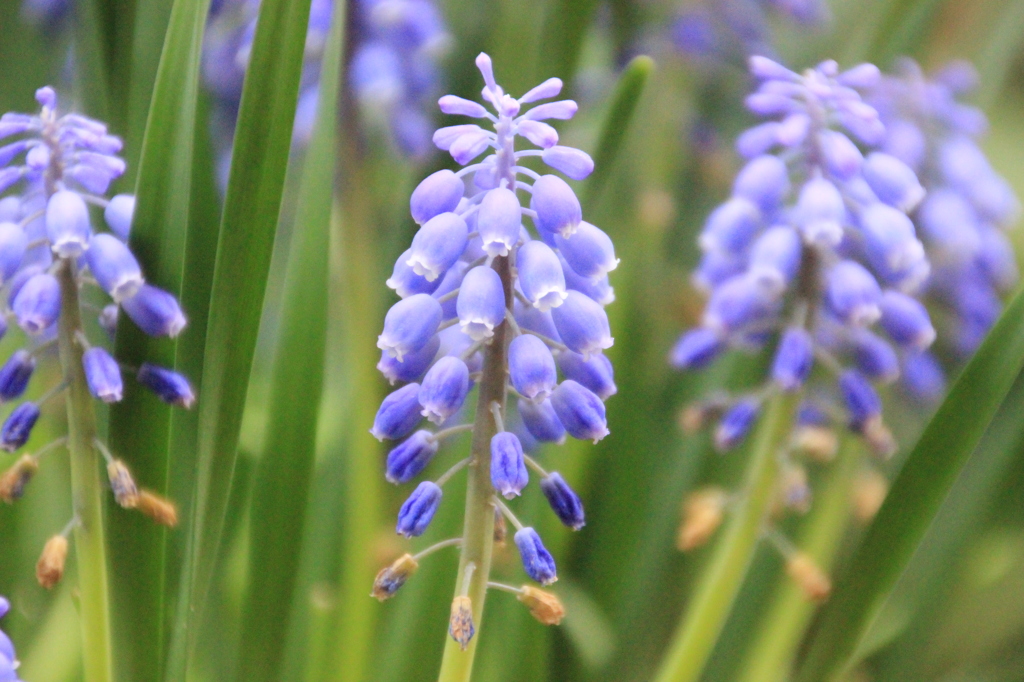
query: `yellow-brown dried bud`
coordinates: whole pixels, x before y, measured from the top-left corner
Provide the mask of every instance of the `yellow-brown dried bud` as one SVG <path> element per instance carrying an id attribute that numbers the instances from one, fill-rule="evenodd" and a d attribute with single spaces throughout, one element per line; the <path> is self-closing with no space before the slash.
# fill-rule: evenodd
<path id="1" fill-rule="evenodd" d="M 831 592 L 832 584 L 830 579 L 806 553 L 798 552 L 788 558 L 786 565 L 787 572 L 800 588 L 808 600 L 819 602 L 825 600 Z"/>
<path id="2" fill-rule="evenodd" d="M 682 551 L 688 551 L 704 545 L 711 537 L 721 524 L 724 518 L 724 510 L 727 500 L 725 491 L 717 487 L 710 487 L 695 492 L 688 496 L 684 502 L 683 509 L 683 520 L 677 536 L 677 547 Z"/>
<path id="3" fill-rule="evenodd" d="M 133 478 L 126 464 L 121 459 L 112 459 L 107 466 L 107 473 L 111 488 L 116 501 L 121 507 L 128 509 L 135 508 L 139 497 L 139 491 Z"/>
<path id="4" fill-rule="evenodd" d="M 565 614 L 565 609 L 559 598 L 553 593 L 528 585 L 523 585 L 521 593 L 517 594 L 517 599 L 527 606 L 534 618 L 545 625 L 559 625 Z"/>
<path id="5" fill-rule="evenodd" d="M 782 474 L 780 484 L 781 501 L 785 508 L 794 510 L 802 514 L 807 512 L 811 505 L 812 493 L 808 483 L 807 471 L 802 466 L 792 465 L 786 467 Z"/>
<path id="6" fill-rule="evenodd" d="M 466 649 L 475 632 L 472 610 L 472 603 L 469 597 L 464 595 L 455 597 L 452 604 L 449 627 L 449 634 L 460 646 L 462 650 Z"/>
<path id="7" fill-rule="evenodd" d="M 888 492 L 889 484 L 885 477 L 874 469 L 864 469 L 854 481 L 852 495 L 854 514 L 858 521 L 865 522 L 870 521 L 875 515 L 881 506 Z"/>
<path id="8" fill-rule="evenodd" d="M 370 595 L 382 602 L 392 597 L 419 568 L 419 564 L 411 554 L 406 553 L 384 568 L 379 571 L 374 581 L 373 588 Z"/>
<path id="9" fill-rule="evenodd" d="M 685 406 L 679 414 L 678 423 L 684 434 L 689 435 L 693 435 L 703 429 L 707 422 L 707 411 L 704 405 L 698 403 Z"/>
<path id="10" fill-rule="evenodd" d="M 875 415 L 867 420 L 861 428 L 861 433 L 873 453 L 880 458 L 888 459 L 897 451 L 898 445 L 892 433 L 884 423 L 880 415 Z"/>
<path id="11" fill-rule="evenodd" d="M 495 508 L 495 513 L 493 531 L 493 541 L 495 545 L 502 547 L 505 545 L 507 537 L 507 524 L 504 516 L 499 509 Z"/>
<path id="12" fill-rule="evenodd" d="M 159 524 L 173 529 L 179 523 L 176 505 L 170 500 L 145 489 L 138 491 L 135 502 L 133 507 Z"/>
<path id="13" fill-rule="evenodd" d="M 36 577 L 40 585 L 46 589 L 52 589 L 61 579 L 63 575 L 68 551 L 68 540 L 62 535 L 57 535 L 50 538 L 45 545 L 36 566 Z"/>
<path id="14" fill-rule="evenodd" d="M 829 462 L 834 459 L 838 451 L 838 438 L 834 430 L 828 427 L 813 425 L 806 425 L 798 428 L 794 435 L 794 445 L 796 449 L 804 453 L 813 460 L 821 462 Z"/>
<path id="15" fill-rule="evenodd" d="M 23 496 L 26 486 L 38 470 L 38 463 L 34 456 L 25 453 L 15 463 L 0 476 L 0 498 L 8 504 L 12 504 Z"/>

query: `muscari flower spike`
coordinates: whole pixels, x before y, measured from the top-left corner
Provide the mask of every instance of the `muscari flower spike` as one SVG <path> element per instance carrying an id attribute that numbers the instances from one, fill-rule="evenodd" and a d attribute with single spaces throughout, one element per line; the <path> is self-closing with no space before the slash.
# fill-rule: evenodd
<path id="1" fill-rule="evenodd" d="M 13 643 L 6 633 L 0 630 L 0 681 L 7 682 L 22 682 L 16 673 L 19 665 Z M 10 602 L 2 596 L 0 596 L 0 620 L 10 611 Z"/>
<path id="2" fill-rule="evenodd" d="M 6 194 L 0 201 L 0 278 L 5 285 L 8 311 L 27 336 L 28 348 L 15 351 L 0 368 L 0 402 L 14 401 L 26 392 L 37 364 L 55 343 L 63 306 L 62 279 L 81 289 L 97 289 L 112 299 L 99 316 L 99 325 L 112 335 L 120 307 L 148 335 L 174 337 L 187 325 L 185 317 L 174 295 L 145 282 L 140 265 L 127 244 L 135 202 L 134 197 L 122 194 L 107 199 L 108 186 L 125 172 L 125 162 L 119 157 L 122 141 L 109 133 L 104 124 L 75 113 L 58 114 L 57 94 L 46 86 L 35 93 L 41 108 L 37 114 L 7 113 L 0 118 L 0 194 Z M 122 367 L 106 348 L 91 344 L 83 328 L 71 329 L 72 342 L 81 352 L 82 369 L 89 392 L 101 402 L 119 402 L 124 394 Z M 14 406 L 0 427 L 0 448 L 14 453 L 28 442 L 45 402 L 61 394 L 66 384 L 61 382 L 38 399 Z M 169 402 L 190 407 L 194 396 L 186 378 L 171 370 L 146 363 L 139 370 L 139 382 Z M 11 502 L 21 495 L 25 484 L 38 467 L 38 455 L 25 455 L 4 477 L 15 483 L 3 498 Z M 95 218 L 102 211 L 103 222 Z"/>
<path id="3" fill-rule="evenodd" d="M 483 53 L 475 60 L 484 80 L 483 99 L 491 107 L 452 95 L 439 98 L 441 112 L 491 122 L 493 131 L 476 124 L 459 124 L 441 128 L 433 136 L 434 145 L 451 154 L 462 170 L 439 170 L 423 180 L 410 196 L 410 213 L 419 228 L 409 249 L 400 256 L 387 283 L 401 299 L 388 311 L 377 343 L 382 352 L 378 367 L 391 384 L 402 384 L 383 401 L 370 433 L 381 440 L 399 440 L 387 456 L 386 479 L 399 485 L 414 480 L 437 455 L 442 439 L 473 427 L 465 423 L 469 394 L 477 384 L 488 381 L 482 357 L 500 337 L 507 344 L 502 379 L 516 407 L 507 411 L 500 400 L 478 407 L 493 414 L 494 432 L 486 455 L 496 508 L 520 530 L 515 536 L 527 575 L 546 585 L 556 579 L 555 563 L 533 528 L 523 528 L 496 496 L 513 499 L 528 485 L 530 467 L 540 473 L 540 486 L 563 524 L 577 531 L 586 523 L 582 503 L 559 473 L 546 473 L 527 453 L 540 442 L 563 442 L 566 434 L 596 442 L 608 434 L 604 401 L 616 393 L 613 366 L 604 353 L 613 343 L 604 307 L 613 297 L 607 276 L 618 264 L 611 238 L 598 227 L 584 221 L 578 198 L 561 174 L 575 181 L 588 177 L 594 166 L 588 154 L 559 144 L 558 132 L 547 121 L 570 119 L 576 112 L 577 104 L 568 99 L 526 106 L 558 96 L 562 82 L 552 77 L 517 99 L 509 95 L 495 82 L 490 58 Z M 436 481 L 421 482 L 400 510 L 397 531 L 411 537 L 423 534 L 442 500 L 442 485 L 473 458 L 458 463 Z M 558 172 L 543 174 L 524 165 L 533 157 Z M 396 582 L 390 579 L 374 593 L 392 595 Z M 447 428 L 433 432 L 422 427 L 423 418 Z M 523 138 L 535 148 L 516 150 L 516 138 Z M 460 627 L 460 638 L 472 637 L 472 630 Z"/>

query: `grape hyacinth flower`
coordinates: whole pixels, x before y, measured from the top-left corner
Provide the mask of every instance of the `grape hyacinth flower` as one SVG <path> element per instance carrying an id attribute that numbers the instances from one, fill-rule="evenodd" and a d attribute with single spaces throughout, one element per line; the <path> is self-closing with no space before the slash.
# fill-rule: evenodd
<path id="1" fill-rule="evenodd" d="M 14 646 L 7 634 L 0 630 L 0 680 L 7 682 L 22 682 L 17 674 L 19 663 L 17 659 Z M 0 595 L 0 620 L 10 611 L 10 604 L 8 600 Z"/>
<path id="2" fill-rule="evenodd" d="M 496 513 L 517 527 L 516 540 L 527 575 L 546 585 L 558 579 L 555 564 L 536 531 L 522 525 L 503 500 L 518 497 L 535 472 L 556 516 L 575 531 L 585 525 L 583 503 L 560 474 L 547 471 L 527 452 L 539 442 L 563 442 L 566 434 L 595 442 L 608 435 L 604 401 L 616 392 L 612 365 L 603 353 L 613 342 L 604 306 L 611 297 L 607 274 L 618 265 L 611 239 L 599 228 L 583 221 L 581 206 L 571 186 L 556 173 L 543 174 L 524 165 L 534 158 L 573 180 L 585 179 L 594 166 L 588 154 L 558 144 L 558 132 L 546 121 L 571 119 L 577 104 L 569 99 L 528 106 L 558 96 L 563 83 L 552 77 L 517 99 L 496 84 L 490 58 L 484 53 L 475 60 L 484 80 L 483 98 L 494 112 L 479 103 L 449 95 L 439 98 L 441 112 L 492 122 L 493 132 L 474 124 L 458 124 L 439 129 L 432 140 L 463 167 L 460 171 L 440 170 L 425 178 L 411 195 L 410 212 L 419 229 L 410 248 L 401 255 L 387 284 L 402 298 L 387 313 L 378 345 L 382 352 L 379 368 L 392 383 L 404 383 L 382 403 L 370 433 L 382 440 L 398 440 L 386 458 L 386 479 L 399 484 L 413 481 L 438 454 L 440 441 L 463 431 L 473 430 L 472 453 L 434 481 L 421 482 L 399 511 L 397 532 L 412 538 L 425 532 L 442 499 L 442 487 L 463 467 L 469 472 L 464 538 L 439 542 L 416 557 L 442 546 L 460 544 L 462 554 L 450 629 L 456 651 L 474 646 L 487 586 L 514 592 L 523 600 L 527 590 L 488 583 Z M 533 591 L 525 601 L 542 622 L 558 622 L 562 607 L 552 595 L 539 601 Z M 373 596 L 389 598 L 399 586 L 386 568 Z M 478 393 L 475 421 L 447 426 L 466 412 L 469 393 L 476 388 Z M 523 138 L 540 149 L 516 150 L 516 138 Z M 421 427 L 423 418 L 447 428 L 434 432 Z"/>
<path id="3" fill-rule="evenodd" d="M 887 130 L 881 148 L 916 174 L 927 194 L 912 216 L 934 269 L 924 292 L 929 303 L 946 312 L 947 324 L 939 325 L 938 338 L 947 355 L 962 361 L 972 354 L 1002 310 L 1001 298 L 1016 285 L 1018 278 L 1017 262 L 1005 231 L 1012 227 L 1020 211 L 1020 202 L 1009 185 L 991 166 L 978 143 L 988 127 L 983 112 L 958 100 L 974 88 L 978 76 L 967 62 L 953 62 L 928 79 L 911 59 L 898 63 L 895 75 L 883 77 L 870 100 L 879 112 Z M 902 358 L 903 386 L 911 396 L 932 402 L 943 394 L 945 384 L 940 365 L 932 354 L 924 350 Z M 899 184 L 891 162 L 871 170 L 879 192 Z M 899 324 L 897 317 L 909 318 L 914 312 L 893 311 L 891 325 Z"/>

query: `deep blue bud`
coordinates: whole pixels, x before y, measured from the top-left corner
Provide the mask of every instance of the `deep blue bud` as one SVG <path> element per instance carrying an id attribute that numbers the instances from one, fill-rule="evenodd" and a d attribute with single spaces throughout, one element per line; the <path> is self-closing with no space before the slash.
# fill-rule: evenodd
<path id="1" fill-rule="evenodd" d="M 144 283 L 140 266 L 135 258 L 124 242 L 108 234 L 100 233 L 90 239 L 86 260 L 93 275 L 101 287 L 105 291 L 117 302 L 135 295 Z"/>
<path id="2" fill-rule="evenodd" d="M 145 333 L 151 336 L 166 336 L 174 338 L 183 330 L 187 323 L 186 319 L 176 298 L 170 293 L 149 284 L 143 284 L 134 295 L 121 301 L 122 307 L 135 324 Z"/>
<path id="3" fill-rule="evenodd" d="M 579 497 L 569 486 L 558 472 L 552 472 L 540 481 L 540 486 L 552 509 L 561 522 L 566 526 L 577 531 L 585 525 L 585 519 L 583 506 Z"/>
<path id="4" fill-rule="evenodd" d="M 558 579 L 554 559 L 544 546 L 539 536 L 532 527 L 526 527 L 516 532 L 514 539 L 522 559 L 524 570 L 530 578 L 544 585 L 552 584 Z"/>
<path id="5" fill-rule="evenodd" d="M 511 432 L 505 431 L 494 435 L 491 440 L 491 465 L 490 470 L 492 483 L 496 491 L 507 499 L 518 496 L 528 482 L 528 476 L 522 446 L 518 437 Z"/>
<path id="6" fill-rule="evenodd" d="M 6 402 L 21 396 L 25 391 L 36 366 L 36 360 L 32 354 L 24 350 L 17 350 L 0 369 L 0 401 Z"/>
<path id="7" fill-rule="evenodd" d="M 760 227 L 761 215 L 756 205 L 748 199 L 740 197 L 733 197 L 714 210 L 708 218 L 699 237 L 698 243 L 703 251 L 737 255 L 747 248 Z"/>
<path id="8" fill-rule="evenodd" d="M 383 332 L 378 336 L 377 347 L 381 349 L 401 362 L 406 355 L 422 349 L 436 333 L 441 321 L 442 313 L 441 306 L 436 299 L 426 294 L 416 294 L 394 304 L 386 315 Z"/>
<path id="9" fill-rule="evenodd" d="M 426 374 L 419 389 L 418 400 L 422 408 L 421 414 L 434 424 L 442 424 L 462 407 L 469 390 L 469 370 L 465 362 L 457 357 L 449 355 L 439 359 Z"/>
<path id="10" fill-rule="evenodd" d="M 542 153 L 542 161 L 549 166 L 563 173 L 570 178 L 576 180 L 583 180 L 591 174 L 594 168 L 594 163 L 590 156 L 581 150 L 569 147 L 556 145 L 545 149 Z"/>
<path id="11" fill-rule="evenodd" d="M 9 452 L 14 452 L 24 445 L 30 437 L 33 428 L 40 415 L 39 407 L 34 402 L 26 402 L 15 408 L 0 427 L 0 449 Z"/>
<path id="12" fill-rule="evenodd" d="M 575 233 L 570 238 L 564 238 L 559 235 L 555 235 L 555 241 L 560 252 L 574 272 L 582 277 L 594 280 L 601 278 L 618 266 L 619 261 L 616 257 L 612 240 L 605 232 L 585 221 L 581 221 Z"/>
<path id="13" fill-rule="evenodd" d="M 194 393 L 188 381 L 183 375 L 168 369 L 147 363 L 143 363 L 139 368 L 136 377 L 138 382 L 152 391 L 162 400 L 167 403 L 189 409 L 193 406 L 195 399 Z"/>
<path id="14" fill-rule="evenodd" d="M 864 330 L 854 330 L 850 341 L 854 362 L 859 370 L 870 379 L 885 382 L 894 381 L 899 375 L 899 361 L 894 350 L 887 342 L 871 332 Z"/>
<path id="15" fill-rule="evenodd" d="M 669 357 L 670 363 L 678 369 L 690 370 L 703 368 L 716 358 L 725 346 L 718 334 L 711 330 L 703 328 L 697 328 L 684 333 L 677 341 L 673 347 Z"/>
<path id="16" fill-rule="evenodd" d="M 605 406 L 599 397 L 578 382 L 568 379 L 560 384 L 553 393 L 550 400 L 559 420 L 572 437 L 582 440 L 592 440 L 595 444 L 610 433 L 607 427 Z"/>
<path id="17" fill-rule="evenodd" d="M 463 279 L 457 299 L 456 308 L 462 332 L 477 342 L 491 338 L 496 327 L 502 323 L 505 317 L 505 295 L 501 278 L 496 271 L 484 264 L 470 269 Z"/>
<path id="18" fill-rule="evenodd" d="M 614 381 L 614 370 L 611 361 L 602 353 L 592 354 L 588 360 L 581 355 L 567 350 L 559 353 L 557 363 L 565 378 L 574 380 L 593 392 L 603 401 L 617 393 L 617 387 Z"/>
<path id="19" fill-rule="evenodd" d="M 430 219 L 421 227 L 414 237 L 410 249 L 411 253 L 407 262 L 416 273 L 432 281 L 443 275 L 461 256 L 468 242 L 468 227 L 464 219 L 455 213 L 445 212 Z"/>
<path id="20" fill-rule="evenodd" d="M 522 221 L 521 206 L 514 192 L 508 188 L 500 187 L 487 192 L 481 202 L 476 219 L 476 224 L 482 243 L 483 250 L 489 257 L 507 256 L 519 239 Z"/>
<path id="21" fill-rule="evenodd" d="M 537 401 L 546 399 L 554 389 L 557 383 L 557 372 L 554 358 L 546 343 L 532 334 L 525 333 L 515 338 L 510 344 L 508 351 L 509 377 L 513 386 L 519 394 L 531 400 Z"/>
<path id="22" fill-rule="evenodd" d="M 880 324 L 893 341 L 902 346 L 923 350 L 929 347 L 935 339 L 936 334 L 927 311 L 919 301 L 899 292 L 888 290 L 883 293 L 880 301 L 881 319 Z"/>
<path id="23" fill-rule="evenodd" d="M 863 166 L 863 175 L 868 184 L 880 200 L 904 212 L 912 211 L 925 195 L 925 190 L 920 184 L 914 171 L 902 161 L 893 156 L 880 152 L 875 152 L 868 155 Z"/>
<path id="24" fill-rule="evenodd" d="M 826 274 L 826 301 L 833 314 L 842 321 L 858 326 L 867 326 L 875 322 L 880 316 L 881 291 L 873 275 L 858 263 L 848 260 L 843 260 L 834 265 Z"/>
<path id="25" fill-rule="evenodd" d="M 552 318 L 562 340 L 569 349 L 579 353 L 586 357 L 611 347 L 615 341 L 610 334 L 610 328 L 607 316 L 603 308 L 597 303 L 578 291 L 570 290 L 562 305 L 552 310 Z"/>
<path id="26" fill-rule="evenodd" d="M 752 246 L 749 259 L 750 274 L 765 291 L 777 296 L 782 294 L 799 270 L 802 251 L 802 243 L 800 237 L 793 228 L 778 226 L 769 229 L 760 235 Z"/>
<path id="27" fill-rule="evenodd" d="M 407 249 L 396 261 L 391 277 L 386 281 L 386 285 L 397 293 L 402 299 L 420 293 L 431 294 L 435 292 L 442 283 L 443 279 L 437 278 L 432 281 L 423 276 L 416 273 L 413 267 L 407 264 L 412 251 Z"/>
<path id="28" fill-rule="evenodd" d="M 538 442 L 553 442 L 559 444 L 564 442 L 566 430 L 553 407 L 550 399 L 535 403 L 528 400 L 520 399 L 516 405 L 521 419 L 526 429 Z"/>
<path id="29" fill-rule="evenodd" d="M 850 414 L 851 427 L 858 431 L 868 420 L 878 417 L 881 413 L 882 404 L 877 392 L 863 375 L 855 370 L 847 370 L 839 377 L 839 388 L 844 402 Z"/>
<path id="30" fill-rule="evenodd" d="M 806 241 L 813 244 L 831 247 L 838 245 L 843 235 L 843 224 L 846 212 L 842 197 L 834 184 L 823 178 L 809 180 L 802 188 L 796 208 L 797 220 Z"/>
<path id="31" fill-rule="evenodd" d="M 82 358 L 83 367 L 89 389 L 93 396 L 105 403 L 111 403 L 121 401 L 123 394 L 123 383 L 119 365 L 115 359 L 104 349 L 100 347 L 94 347 L 85 351 Z"/>
<path id="32" fill-rule="evenodd" d="M 56 322 L 60 314 L 61 298 L 60 286 L 55 277 L 46 273 L 32 275 L 21 287 L 13 299 L 12 308 L 20 325 L 28 334 L 37 335 L 43 332 Z"/>
<path id="33" fill-rule="evenodd" d="M 420 411 L 421 407 L 418 397 L 420 388 L 419 383 L 411 383 L 402 387 L 385 397 L 375 417 L 374 423 L 370 433 L 380 441 L 388 439 L 393 440 L 403 438 L 413 431 L 422 419 Z"/>
<path id="34" fill-rule="evenodd" d="M 398 445 L 388 453 L 386 463 L 386 481 L 397 484 L 405 483 L 416 477 L 427 465 L 438 451 L 438 442 L 433 438 L 431 433 L 425 430 L 420 430 Z"/>
<path id="35" fill-rule="evenodd" d="M 543 175 L 534 183 L 530 206 L 537 214 L 536 225 L 539 230 L 568 237 L 574 233 L 582 220 L 582 210 L 578 199 L 567 183 L 555 175 Z"/>
<path id="36" fill-rule="evenodd" d="M 433 361 L 440 345 L 440 337 L 435 333 L 422 349 L 417 351 L 405 354 L 402 361 L 391 355 L 386 351 L 382 351 L 380 360 L 376 367 L 392 385 L 399 382 L 417 381 L 428 368 Z"/>
<path id="37" fill-rule="evenodd" d="M 431 481 L 425 481 L 420 483 L 410 496 L 403 504 L 399 511 L 396 532 L 408 538 L 420 536 L 426 531 L 439 506 L 443 494 L 441 488 Z"/>
<path id="38" fill-rule="evenodd" d="M 0 283 L 6 283 L 20 267 L 26 251 L 28 241 L 23 229 L 18 224 L 11 222 L 0 222 Z"/>
<path id="39" fill-rule="evenodd" d="M 113 233 L 121 239 L 127 241 L 129 237 L 136 203 L 135 195 L 119 194 L 111 198 L 104 212 L 105 221 Z"/>
<path id="40" fill-rule="evenodd" d="M 772 367 L 772 379 L 785 391 L 795 391 L 800 389 L 807 380 L 813 366 L 813 342 L 810 334 L 802 328 L 789 328 L 783 335 L 780 341 Z"/>
<path id="41" fill-rule="evenodd" d="M 541 241 L 533 240 L 522 245 L 517 252 L 516 263 L 519 284 L 527 300 L 536 308 L 542 312 L 546 312 L 561 305 L 567 297 L 565 273 L 556 253 L 548 245 Z"/>
<path id="42" fill-rule="evenodd" d="M 733 186 L 733 194 L 746 199 L 756 204 L 764 211 L 770 211 L 777 207 L 788 192 L 790 188 L 788 173 L 785 163 L 777 157 L 772 155 L 761 155 L 748 162 L 738 174 Z"/>
<path id="43" fill-rule="evenodd" d="M 410 199 L 410 211 L 415 222 L 421 225 L 438 215 L 455 211 L 466 190 L 463 181 L 450 170 L 444 169 L 431 174 L 420 183 L 413 192 Z"/>
<path id="44" fill-rule="evenodd" d="M 725 412 L 715 431 L 714 440 L 716 449 L 721 452 L 728 451 L 741 443 L 749 432 L 757 416 L 760 404 L 754 399 L 744 399 L 737 402 Z"/>
<path id="45" fill-rule="evenodd" d="M 91 232 L 88 209 L 84 201 L 77 193 L 65 190 L 61 190 L 52 195 L 47 203 L 45 220 L 47 235 L 54 253 L 63 258 L 76 258 L 84 253 L 88 248 Z"/>

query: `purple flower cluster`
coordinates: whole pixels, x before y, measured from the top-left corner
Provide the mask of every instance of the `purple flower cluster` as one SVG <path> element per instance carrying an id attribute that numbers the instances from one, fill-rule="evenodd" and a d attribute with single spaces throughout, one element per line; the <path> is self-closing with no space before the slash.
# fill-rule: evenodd
<path id="1" fill-rule="evenodd" d="M 766 395 L 803 390 L 816 367 L 834 380 L 822 381 L 812 397 L 830 415 L 842 411 L 831 394 L 838 394 L 849 427 L 864 436 L 878 452 L 889 452 L 895 444 L 882 421 L 881 402 L 873 384 L 891 382 L 899 376 L 901 360 L 918 357 L 936 337 L 927 311 L 915 296 L 930 274 L 929 259 L 908 215 L 926 194 L 912 168 L 895 156 L 875 149 L 887 139 L 879 114 L 860 94 L 876 87 L 881 77 L 877 68 L 866 63 L 841 73 L 831 60 L 800 75 L 764 57 L 752 57 L 749 67 L 759 86 L 745 101 L 751 112 L 770 119 L 744 132 L 737 141 L 738 152 L 748 160 L 734 182 L 733 195 L 710 215 L 699 240 L 704 254 L 692 280 L 709 297 L 700 328 L 685 333 L 673 349 L 671 360 L 676 367 L 690 369 L 705 366 L 729 347 L 761 348 L 778 336 L 769 385 L 748 395 L 708 405 L 709 415 L 721 415 L 715 439 L 718 449 L 731 449 L 747 434 Z"/>
<path id="2" fill-rule="evenodd" d="M 125 163 L 118 155 L 122 143 L 99 122 L 74 113 L 58 116 L 56 93 L 46 86 L 35 93 L 42 110 L 37 114 L 6 113 L 0 119 L 0 139 L 7 143 L 0 148 L 0 194 L 16 186 L 20 192 L 0 199 L 0 278 L 8 311 L 0 321 L 0 336 L 7 331 L 6 320 L 13 318 L 29 338 L 30 349 L 15 351 L 0 369 L 0 403 L 15 400 L 25 392 L 39 357 L 53 342 L 61 314 L 62 291 L 57 275 L 69 267 L 80 287 L 98 288 L 112 299 L 99 316 L 99 324 L 111 334 L 121 308 L 147 335 L 176 337 L 187 322 L 174 296 L 145 282 L 138 262 L 127 245 L 135 201 L 131 194 L 105 198 L 110 183 L 125 171 Z M 83 330 L 78 330 L 77 343 L 84 347 L 83 368 L 91 393 L 105 403 L 120 401 L 123 391 L 121 367 L 105 348 L 90 345 Z M 169 370 L 145 364 L 137 371 L 137 380 L 168 403 L 189 407 L 195 399 L 186 379 Z M 0 448 L 13 452 L 25 444 L 39 415 L 39 404 L 27 401 L 16 407 L 0 428 Z M 91 211 L 102 212 L 107 231 L 95 231 Z"/>
<path id="3" fill-rule="evenodd" d="M 618 265 L 609 235 L 582 219 L 581 205 L 570 186 L 556 174 L 540 174 L 520 164 L 532 156 L 574 180 L 584 180 L 594 167 L 588 154 L 559 144 L 557 131 L 544 121 L 571 119 L 578 105 L 570 99 L 540 104 L 524 111 L 524 105 L 558 96 L 563 84 L 557 78 L 548 79 L 516 100 L 495 83 L 490 57 L 483 53 L 475 61 L 485 81 L 483 96 L 496 113 L 475 102 L 448 94 L 438 101 L 443 113 L 491 121 L 493 132 L 471 123 L 439 128 L 432 140 L 464 167 L 458 173 L 443 169 L 425 178 L 411 195 L 411 216 L 420 226 L 409 249 L 400 256 L 387 283 L 402 298 L 388 311 L 377 345 L 383 351 L 378 367 L 391 384 L 403 384 L 383 401 L 371 432 L 381 440 L 402 440 L 387 456 L 387 480 L 402 484 L 416 478 L 438 451 L 438 440 L 461 425 L 435 433 L 418 427 L 422 419 L 445 426 L 463 412 L 469 393 L 482 375 L 483 351 L 500 325 L 509 325 L 507 393 L 516 399 L 516 414 L 503 415 L 497 402 L 491 406 L 498 433 L 490 443 L 493 488 L 507 499 L 518 496 L 529 480 L 528 465 L 540 473 L 542 489 L 562 523 L 576 530 L 585 522 L 580 500 L 557 472 L 547 473 L 523 452 L 542 442 L 563 442 L 566 434 L 595 442 L 608 435 L 604 401 L 616 392 L 611 363 L 602 352 L 613 344 L 604 306 L 614 298 L 606 274 Z M 441 488 L 433 482 L 421 483 L 399 514 L 398 532 L 411 537 L 423 533 L 441 500 Z M 554 565 L 535 532 L 527 527 L 515 535 L 528 574 L 543 584 L 555 580 Z M 516 137 L 522 137 L 540 149 L 515 150 Z M 512 273 L 509 289 L 496 268 L 503 264 Z M 523 226 L 523 215 L 531 218 L 537 238 Z M 520 195 L 529 196 L 529 207 L 522 205 Z"/>
<path id="4" fill-rule="evenodd" d="M 869 101 L 879 111 L 887 132 L 880 147 L 915 172 L 928 193 L 912 216 L 933 268 L 925 293 L 947 323 L 939 326 L 939 340 L 956 357 L 962 359 L 972 354 L 1001 311 L 1001 297 L 1017 283 L 1018 269 L 1011 246 L 1004 233 L 1019 214 L 1020 204 L 1007 182 L 993 170 L 977 142 L 988 126 L 983 112 L 957 100 L 974 88 L 976 76 L 971 65 L 955 61 L 929 80 L 912 60 L 902 60 L 895 75 L 883 78 Z M 924 353 L 903 363 L 903 383 L 912 395 L 925 400 L 941 396 L 945 382 L 939 364 L 931 354 Z"/>
<path id="5" fill-rule="evenodd" d="M 21 682 L 17 674 L 18 663 L 13 643 L 7 635 L 0 629 L 0 682 Z M 0 618 L 3 618 L 8 612 L 10 608 L 10 604 L 6 598 L 0 596 Z"/>
<path id="6" fill-rule="evenodd" d="M 449 39 L 441 14 L 433 0 L 359 0 L 353 4 L 353 20 L 358 43 L 349 68 L 349 83 L 361 106 L 370 114 L 365 120 L 386 122 L 392 141 L 402 153 L 413 158 L 426 156 L 431 148 L 432 125 L 428 112 L 438 92 L 441 81 L 436 62 L 446 49 Z"/>

